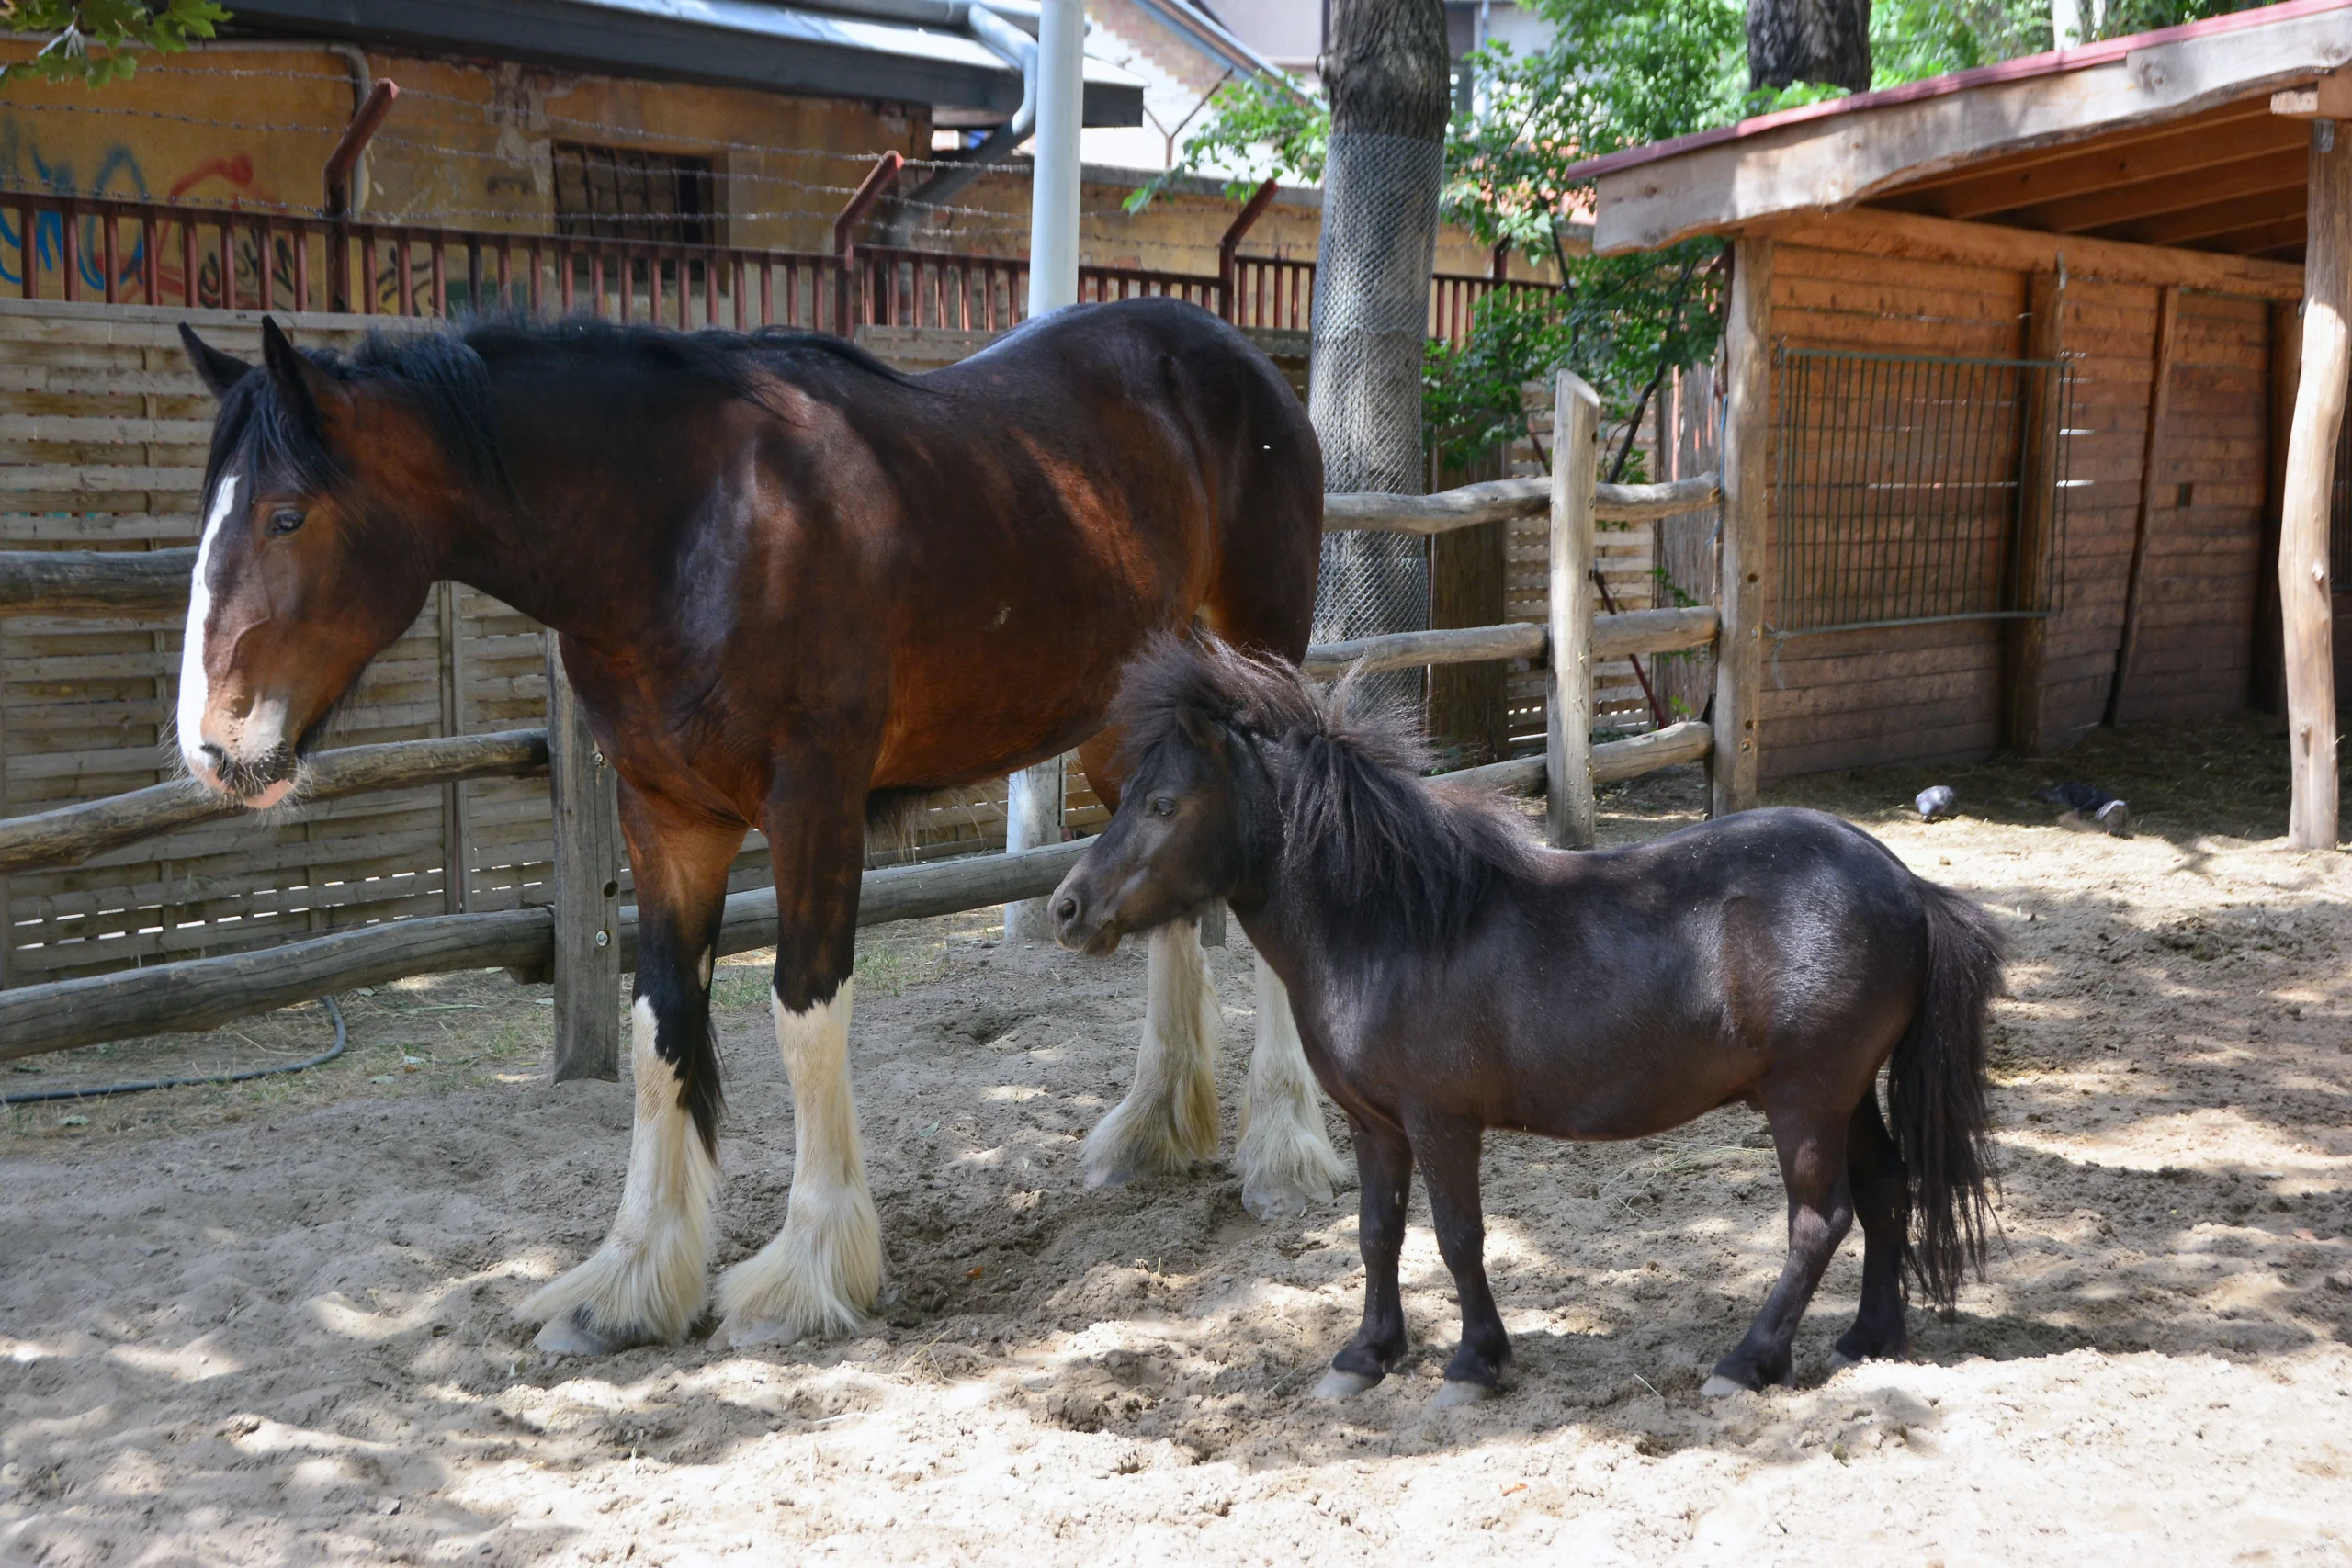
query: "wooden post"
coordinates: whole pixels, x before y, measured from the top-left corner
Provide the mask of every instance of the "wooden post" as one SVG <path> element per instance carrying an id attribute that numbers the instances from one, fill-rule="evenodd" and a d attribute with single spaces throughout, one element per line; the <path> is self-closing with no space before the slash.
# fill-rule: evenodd
<path id="1" fill-rule="evenodd" d="M 1011 852 L 1057 844 L 1062 841 L 1065 792 L 1062 760 L 1058 756 L 1012 775 L 1008 787 L 1007 851 Z M 1005 941 L 1048 941 L 1052 935 L 1044 897 L 1009 903 L 1003 907 Z"/>
<path id="2" fill-rule="evenodd" d="M 1723 518 L 1718 587 L 1720 629 L 1713 717 L 1712 810 L 1716 817 L 1754 807 L 1758 791 L 1758 711 L 1762 669 L 1761 632 L 1766 604 L 1764 573 L 1768 527 L 1768 461 L 1770 385 L 1770 303 L 1774 251 L 1770 239 L 1736 239 L 1724 351 L 1725 413 L 1722 447 Z"/>
<path id="3" fill-rule="evenodd" d="M 553 964 L 555 1046 L 552 1081 L 618 1077 L 620 1008 L 619 880 L 621 849 L 616 810 L 616 780 L 589 731 L 561 661 L 556 633 L 546 634 L 549 774 L 553 825 L 554 941 Z"/>
<path id="4" fill-rule="evenodd" d="M 1498 521 L 1441 533 L 1430 539 L 1430 627 L 1435 629 L 1494 626 L 1506 619 L 1509 521 Z M 1429 671 L 1428 731 L 1442 755 L 1459 750 L 1460 761 L 1448 765 L 1468 767 L 1503 760 L 1508 754 L 1508 668 L 1501 661 L 1432 666 Z M 1476 482 L 1508 478 L 1505 452 L 1497 446 L 1481 450 L 1459 465 L 1446 465 L 1437 451 L 1432 492 Z"/>
<path id="5" fill-rule="evenodd" d="M 458 738 L 465 733 L 464 677 L 459 583 L 444 580 L 436 588 L 442 736 Z M 455 782 L 443 785 L 445 911 L 453 914 L 465 912 L 469 903 L 470 860 L 466 785 Z"/>
<path id="6" fill-rule="evenodd" d="M 1558 847 L 1586 849 L 1594 844 L 1596 821 L 1592 764 L 1593 692 L 1591 657 L 1594 609 L 1590 579 L 1595 551 L 1595 489 L 1598 478 L 1599 400 L 1593 389 L 1575 373 L 1561 371 L 1555 382 L 1549 553 L 1549 677 L 1547 684 L 1547 812 L 1550 840 Z"/>
<path id="7" fill-rule="evenodd" d="M 2278 564 L 2291 766 L 2290 843 L 2299 849 L 2333 848 L 2337 840 L 2338 799 L 2330 552 L 2332 484 L 2352 357 L 2346 316 L 2352 310 L 2352 143 L 2335 120 L 2314 120 L 2309 158 L 2307 241 L 2301 371 L 2288 458 Z"/>
<path id="8" fill-rule="evenodd" d="M 2259 561 L 2276 562 L 2279 549 L 2290 445 L 2301 369 L 2301 329 L 2299 301 L 2277 300 L 2270 305 L 2267 425 L 2269 450 Z M 2248 705 L 2258 712 L 2282 716 L 2286 711 L 2283 633 L 2278 580 L 2275 573 L 2257 574 Z"/>
<path id="9" fill-rule="evenodd" d="M 2118 724 L 2135 653 L 2143 604 L 2146 562 L 2154 513 L 2164 505 L 2156 475 L 2168 449 L 2165 439 L 2173 366 L 2177 345 L 2180 288 L 2165 285 L 2160 291 L 2152 373 L 2149 412 L 2145 427 L 2133 549 L 2127 579 L 2124 615 L 2112 681 L 2105 710 L 2105 724 Z"/>
<path id="10" fill-rule="evenodd" d="M 2041 598 L 2050 580 L 2055 533 L 2058 464 L 2064 412 L 2062 371 L 2023 372 L 2028 378 L 2020 387 L 2020 452 L 2014 559 L 2014 608 L 2047 610 Z M 2020 755 L 2036 756 L 2046 750 L 2046 668 L 2050 620 L 2039 617 L 2009 620 L 2003 627 L 2003 729 L 2006 747 Z M 2023 358 L 2056 364 L 2062 355 L 2063 276 L 2038 273 L 2029 279 L 2029 307 Z"/>

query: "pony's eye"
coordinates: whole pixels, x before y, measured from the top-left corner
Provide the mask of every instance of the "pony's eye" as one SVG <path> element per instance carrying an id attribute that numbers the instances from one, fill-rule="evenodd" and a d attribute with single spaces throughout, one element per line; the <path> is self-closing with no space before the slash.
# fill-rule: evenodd
<path id="1" fill-rule="evenodd" d="M 1160 795 L 1153 798 L 1150 803 L 1150 809 L 1154 815 L 1161 817 L 1172 816 L 1176 808 L 1176 800 L 1171 796 Z"/>
<path id="2" fill-rule="evenodd" d="M 301 510 L 289 507 L 280 507 L 271 513 L 268 525 L 270 533 L 274 535 L 285 535 L 293 533 L 302 526 L 306 515 Z"/>

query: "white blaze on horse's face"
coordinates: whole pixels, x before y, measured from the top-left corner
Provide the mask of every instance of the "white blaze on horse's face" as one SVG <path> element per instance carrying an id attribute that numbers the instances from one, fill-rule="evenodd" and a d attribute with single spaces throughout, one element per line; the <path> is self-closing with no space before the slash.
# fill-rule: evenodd
<path id="1" fill-rule="evenodd" d="M 238 514 L 237 503 L 243 488 L 242 475 L 232 472 L 223 475 L 206 519 L 191 583 L 188 616 L 185 631 L 176 712 L 176 730 L 182 756 L 192 775 L 216 792 L 229 790 L 220 766 L 224 760 L 266 754 L 283 742 L 287 706 L 281 698 L 255 703 L 235 727 L 235 733 L 216 737 L 208 733 L 212 700 L 207 657 L 212 609 L 211 577 L 213 551 L 221 533 Z M 243 805 L 264 810 L 280 802 L 292 788 L 292 780 L 277 780 L 259 793 L 243 797 Z"/>

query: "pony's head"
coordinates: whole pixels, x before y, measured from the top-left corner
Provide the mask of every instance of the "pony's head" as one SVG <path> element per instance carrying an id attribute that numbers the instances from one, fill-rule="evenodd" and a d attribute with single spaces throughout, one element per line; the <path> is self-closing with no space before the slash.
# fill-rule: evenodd
<path id="1" fill-rule="evenodd" d="M 1316 719 L 1315 695 L 1294 670 L 1250 657 L 1212 637 L 1160 635 L 1128 666 L 1111 721 L 1122 728 L 1120 804 L 1106 829 L 1053 894 L 1048 905 L 1057 939 L 1066 947 L 1100 955 L 1113 952 L 1125 933 L 1149 930 L 1223 898 L 1244 902 L 1279 842 L 1278 801 L 1266 743 Z"/>
<path id="2" fill-rule="evenodd" d="M 1445 945 L 1457 939 L 1476 913 L 1496 868 L 1519 864 L 1532 852 L 1524 825 L 1510 807 L 1490 795 L 1428 784 L 1429 753 L 1408 716 L 1374 702 L 1355 675 L 1326 690 L 1286 664 L 1238 652 L 1214 637 L 1160 636 L 1130 666 L 1111 718 L 1123 728 L 1121 800 L 1109 826 L 1053 894 L 1048 908 L 1061 944 L 1101 956 L 1113 951 L 1125 933 L 1148 930 L 1224 897 L 1245 919 L 1276 893 L 1310 903 L 1326 941 Z"/>
<path id="3" fill-rule="evenodd" d="M 409 378 L 369 373 L 368 363 L 297 350 L 271 321 L 264 320 L 260 367 L 209 347 L 184 324 L 181 337 L 197 372 L 220 402 L 202 495 L 202 532 L 193 575 L 176 710 L 177 745 L 193 776 L 257 809 L 275 805 L 291 791 L 300 763 L 368 662 L 413 622 L 440 570 L 432 524 L 471 489 L 431 399 L 415 396 Z"/>

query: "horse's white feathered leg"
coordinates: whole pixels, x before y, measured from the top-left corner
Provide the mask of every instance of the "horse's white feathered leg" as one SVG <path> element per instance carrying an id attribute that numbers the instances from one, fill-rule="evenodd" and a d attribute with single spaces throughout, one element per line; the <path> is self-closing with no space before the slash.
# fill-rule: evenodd
<path id="1" fill-rule="evenodd" d="M 1259 1219 L 1271 1221 L 1302 1212 L 1310 1204 L 1329 1201 L 1345 1169 L 1328 1137 L 1317 1094 L 1284 985 L 1261 956 L 1256 962 L 1257 1036 L 1242 1110 L 1238 1161 L 1243 1179 L 1243 1205 Z"/>
<path id="2" fill-rule="evenodd" d="M 635 1118 L 630 1157 L 620 1207 L 606 1240 L 588 1260 L 538 1292 L 522 1307 L 522 1316 L 546 1323 L 537 1340 L 540 1349 L 597 1355 L 647 1341 L 675 1342 L 684 1337 L 703 1307 L 712 1206 L 718 1178 L 717 1167 L 682 1101 L 679 1074 L 655 1050 L 656 1021 L 651 1000 L 640 998 L 632 1008 L 632 1066 L 635 1083 Z"/>
<path id="3" fill-rule="evenodd" d="M 744 1345 L 856 1332 L 880 1290 L 882 1258 L 877 1218 L 869 1190 L 849 1077 L 847 1046 L 854 982 L 845 979 L 832 998 L 797 1013 L 771 996 L 780 1050 L 795 1100 L 794 1177 L 783 1229 L 761 1252 L 727 1271 L 719 1286 L 718 1302 L 724 1319 L 714 1344 Z"/>
<path id="4" fill-rule="evenodd" d="M 1120 1182 L 1138 1174 L 1181 1172 L 1195 1160 L 1213 1157 L 1218 1142 L 1218 1115 L 1212 1061 L 1219 1034 L 1219 1012 L 1213 976 L 1193 920 L 1180 919 L 1152 931 L 1148 939 L 1147 1016 L 1135 1081 L 1128 1095 L 1099 1122 L 1080 1150 L 1080 1165 L 1090 1187 Z"/>

